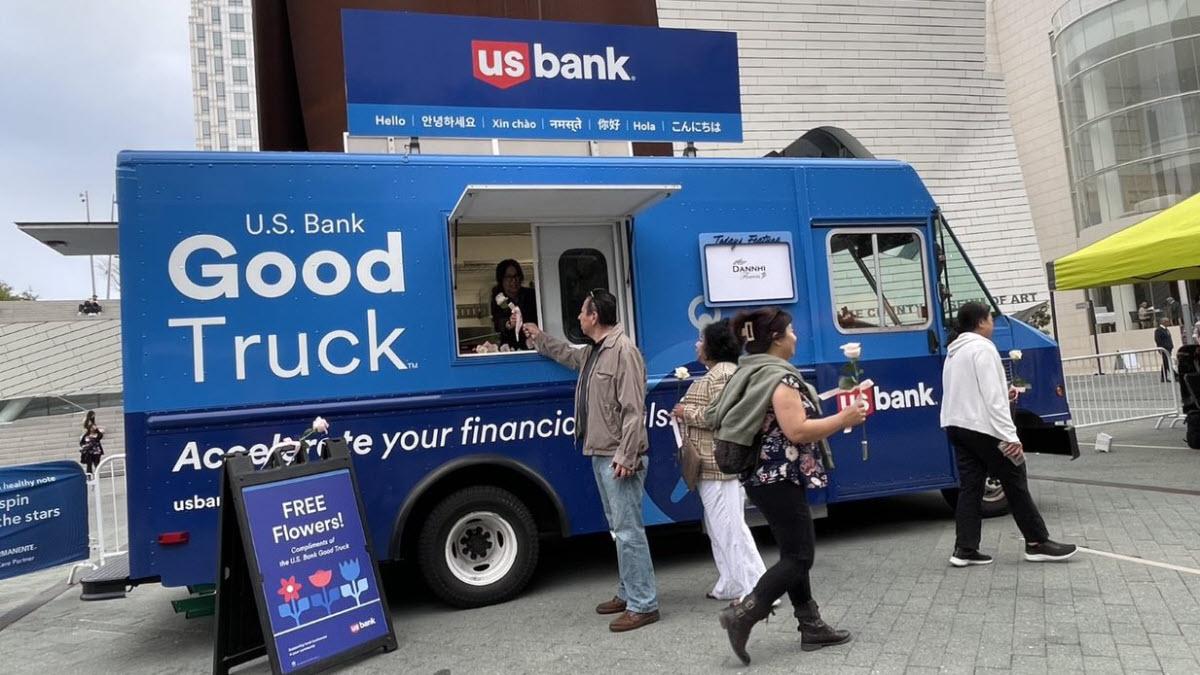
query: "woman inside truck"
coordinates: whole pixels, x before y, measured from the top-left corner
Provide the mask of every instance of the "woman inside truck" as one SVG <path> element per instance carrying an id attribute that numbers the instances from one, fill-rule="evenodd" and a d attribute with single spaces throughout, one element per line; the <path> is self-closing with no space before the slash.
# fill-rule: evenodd
<path id="1" fill-rule="evenodd" d="M 517 335 L 518 323 L 538 323 L 536 296 L 535 291 L 531 288 L 524 286 L 524 273 L 519 263 L 513 259 L 505 259 L 498 264 L 496 270 L 496 285 L 492 290 L 490 303 L 493 327 L 498 335 L 499 344 L 507 346 L 515 350 L 529 349 Z"/>

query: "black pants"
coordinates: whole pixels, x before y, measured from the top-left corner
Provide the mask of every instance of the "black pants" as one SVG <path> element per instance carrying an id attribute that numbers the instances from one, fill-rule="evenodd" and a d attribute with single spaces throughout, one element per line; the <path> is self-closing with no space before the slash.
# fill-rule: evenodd
<path id="1" fill-rule="evenodd" d="M 1173 371 L 1168 354 L 1161 352 L 1159 353 L 1163 363 L 1161 373 L 1161 381 L 1166 382 L 1171 380 L 1171 375 Z"/>
<path id="2" fill-rule="evenodd" d="M 982 502 L 986 478 L 990 476 L 1000 481 L 1016 524 L 1027 542 L 1038 543 L 1048 540 L 1050 536 L 1029 492 L 1025 465 L 1016 466 L 997 448 L 1001 440 L 975 431 L 956 427 L 948 427 L 947 432 L 955 450 L 960 477 L 960 490 L 956 510 L 956 549 L 978 550 L 981 536 Z"/>
<path id="3" fill-rule="evenodd" d="M 809 575 L 815 556 L 815 531 L 805 488 L 787 480 L 760 486 L 746 487 L 746 495 L 765 517 L 779 548 L 780 559 L 763 574 L 752 593 L 761 602 L 772 603 L 786 592 L 798 614 L 813 599 Z"/>

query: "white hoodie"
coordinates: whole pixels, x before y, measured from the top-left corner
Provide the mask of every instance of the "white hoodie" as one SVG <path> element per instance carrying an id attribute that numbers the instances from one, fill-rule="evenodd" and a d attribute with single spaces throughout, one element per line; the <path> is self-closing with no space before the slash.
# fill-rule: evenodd
<path id="1" fill-rule="evenodd" d="M 957 337 L 949 346 L 943 372 L 943 390 L 940 424 L 943 428 L 953 426 L 976 431 L 1008 442 L 1019 442 L 1009 407 L 1007 378 L 999 353 L 992 341 L 976 333 L 966 332 Z"/>

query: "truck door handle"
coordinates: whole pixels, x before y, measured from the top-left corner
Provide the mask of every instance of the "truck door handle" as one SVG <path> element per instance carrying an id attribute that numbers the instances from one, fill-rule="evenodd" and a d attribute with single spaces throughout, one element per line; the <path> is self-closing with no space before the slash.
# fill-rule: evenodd
<path id="1" fill-rule="evenodd" d="M 937 334 L 932 328 L 927 331 L 928 343 L 929 349 L 931 354 L 937 354 L 940 350 L 940 341 Z"/>

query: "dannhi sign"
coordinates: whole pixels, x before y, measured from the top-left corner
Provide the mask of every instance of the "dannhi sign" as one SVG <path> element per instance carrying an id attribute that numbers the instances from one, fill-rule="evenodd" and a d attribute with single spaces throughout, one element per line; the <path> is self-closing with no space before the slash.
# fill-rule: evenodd
<path id="1" fill-rule="evenodd" d="M 342 22 L 349 132 L 353 135 L 672 141 L 740 141 L 742 137 L 736 33 L 724 32 L 468 17 L 343 9 Z"/>

